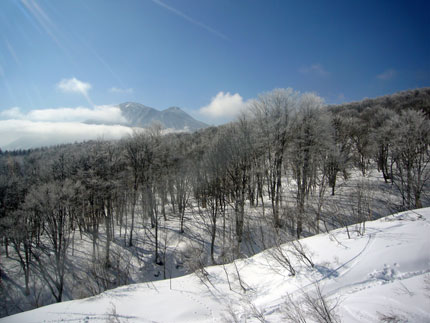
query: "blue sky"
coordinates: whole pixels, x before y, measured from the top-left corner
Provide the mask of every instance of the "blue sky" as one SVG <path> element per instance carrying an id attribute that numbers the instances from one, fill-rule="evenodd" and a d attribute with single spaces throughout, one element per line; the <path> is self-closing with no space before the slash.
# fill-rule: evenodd
<path id="1" fill-rule="evenodd" d="M 24 116 L 34 110 L 85 107 L 89 109 L 99 106 L 135 101 L 161 110 L 173 106 L 179 106 L 210 123 L 213 115 L 201 113 L 203 107 L 209 107 L 213 104 L 240 104 L 274 88 L 291 88 L 303 92 L 315 92 L 329 103 L 347 102 L 430 85 L 430 1 L 360 1 L 204 0 L 1 0 L 0 5 L 0 113 L 5 111 L 3 120 L 13 108 Z M 220 119 L 232 116 L 217 115 Z"/>

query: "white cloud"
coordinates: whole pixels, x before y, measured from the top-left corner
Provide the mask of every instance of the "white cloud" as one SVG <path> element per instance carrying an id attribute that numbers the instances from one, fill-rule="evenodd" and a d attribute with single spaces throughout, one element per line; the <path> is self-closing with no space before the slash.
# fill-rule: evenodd
<path id="1" fill-rule="evenodd" d="M 18 107 L 14 107 L 0 112 L 0 118 L 3 119 L 21 119 L 25 118 L 25 115 L 21 113 L 20 108 Z"/>
<path id="2" fill-rule="evenodd" d="M 96 106 L 92 108 L 81 107 L 71 108 L 43 109 L 37 109 L 26 112 L 22 112 L 20 108 L 16 107 L 0 112 L 0 144 L 0 148 L 7 149 L 29 148 L 94 139 L 102 138 L 107 139 L 118 139 L 128 134 L 132 134 L 132 128 L 117 124 L 126 122 L 126 119 L 122 116 L 120 108 L 116 106 L 104 105 L 106 106 Z M 104 124 L 88 124 L 90 121 L 96 123 L 106 123 Z"/>
<path id="3" fill-rule="evenodd" d="M 228 92 L 225 93 L 221 91 L 214 97 L 212 99 L 209 105 L 202 107 L 199 111 L 200 114 L 207 117 L 216 119 L 221 120 L 230 120 L 239 115 L 243 111 L 247 108 L 248 103 L 243 101 L 243 99 L 238 93 L 232 94 Z"/>
<path id="4" fill-rule="evenodd" d="M 88 91 L 92 88 L 91 84 L 83 82 L 73 77 L 74 78 L 68 79 L 63 79 L 57 84 L 57 88 L 64 92 L 75 93 L 80 93 L 86 97 L 88 96 Z"/>
<path id="5" fill-rule="evenodd" d="M 96 106 L 93 108 L 80 107 L 72 108 L 63 107 L 65 108 L 47 109 L 37 109 L 24 113 L 17 107 L 16 107 L 0 112 L 0 119 L 13 119 L 33 121 L 60 122 L 78 122 L 93 121 L 101 123 L 125 123 L 126 119 L 122 116 L 120 108 L 116 106 L 105 105 L 103 106 Z"/>
<path id="6" fill-rule="evenodd" d="M 396 70 L 392 69 L 387 69 L 382 73 L 377 75 L 377 78 L 381 80 L 389 80 L 395 77 L 397 73 Z"/>
<path id="7" fill-rule="evenodd" d="M 322 65 L 318 63 L 319 64 L 311 64 L 313 65 L 303 67 L 299 69 L 299 72 L 306 75 L 329 76 L 329 73 Z"/>
<path id="8" fill-rule="evenodd" d="M 109 91 L 113 93 L 124 94 L 132 94 L 134 92 L 133 88 L 127 88 L 125 89 L 114 87 L 110 88 Z"/>
<path id="9" fill-rule="evenodd" d="M 132 134 L 132 128 L 118 125 L 111 126 L 105 125 L 93 125 L 76 122 L 37 122 L 29 120 L 0 120 L 0 147 L 3 149 L 25 149 L 58 144 L 63 143 L 72 143 L 86 140 L 105 139 L 119 139 L 127 135 Z"/>

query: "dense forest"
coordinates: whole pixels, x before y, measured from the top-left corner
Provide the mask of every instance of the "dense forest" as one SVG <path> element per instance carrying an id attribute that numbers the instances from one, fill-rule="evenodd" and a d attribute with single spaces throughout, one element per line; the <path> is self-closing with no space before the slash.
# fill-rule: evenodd
<path id="1" fill-rule="evenodd" d="M 119 141 L 95 141 L 35 149 L 26 151 L 2 152 L 0 161 L 1 307 L 1 314 L 5 315 L 56 301 L 90 295 L 134 281 L 128 273 L 127 260 L 118 255 L 117 246 L 141 257 L 148 257 L 165 279 L 174 258 L 174 266 L 184 266 L 184 272 L 192 272 L 210 264 L 219 264 L 250 255 L 281 243 L 352 223 L 362 223 L 357 230 L 365 230 L 364 222 L 381 215 L 373 209 L 371 200 L 376 198 L 364 181 L 357 181 L 347 195 L 337 197 L 339 183 L 346 183 L 356 177 L 365 178 L 375 171 L 383 178 L 376 194 L 384 206 L 399 210 L 419 208 L 429 204 L 430 89 L 426 88 L 339 106 L 325 106 L 322 99 L 311 93 L 300 94 L 290 89 L 278 89 L 261 95 L 250 104 L 249 112 L 242 115 L 235 122 L 190 133 L 163 134 L 159 124 L 136 132 L 131 136 Z M 91 242 L 91 263 L 85 283 L 94 286 L 90 291 L 75 293 L 69 291 L 67 277 L 75 272 L 74 259 L 78 244 L 83 238 Z M 198 252 L 194 248 L 168 253 L 167 225 L 181 235 L 194 236 L 192 221 L 199 224 L 208 245 Z M 383 200 L 382 189 L 391 189 L 398 198 L 389 201 Z"/>

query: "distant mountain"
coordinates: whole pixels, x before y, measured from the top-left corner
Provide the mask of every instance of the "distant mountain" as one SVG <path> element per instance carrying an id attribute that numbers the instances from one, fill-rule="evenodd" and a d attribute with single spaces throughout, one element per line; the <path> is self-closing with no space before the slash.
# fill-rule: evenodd
<path id="1" fill-rule="evenodd" d="M 145 128 L 154 122 L 159 122 L 167 128 L 171 128 L 177 130 L 185 130 L 194 131 L 199 129 L 208 127 L 208 125 L 193 118 L 178 107 L 171 107 L 165 110 L 161 111 L 155 109 L 135 102 L 128 102 L 119 104 L 123 117 L 127 120 L 126 125 Z"/>

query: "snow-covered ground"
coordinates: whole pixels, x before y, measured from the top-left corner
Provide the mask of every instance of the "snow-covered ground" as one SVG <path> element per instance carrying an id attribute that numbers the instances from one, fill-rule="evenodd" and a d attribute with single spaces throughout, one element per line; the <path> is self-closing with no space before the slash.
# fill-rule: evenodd
<path id="1" fill-rule="evenodd" d="M 318 285 L 329 304 L 338 304 L 336 310 L 342 322 L 379 322 L 383 316 L 395 316 L 402 322 L 430 322 L 430 207 L 391 215 L 366 224 L 366 229 L 363 235 L 357 233 L 354 226 L 350 226 L 351 238 L 347 235 L 345 228 L 303 239 L 299 242 L 315 265 L 311 266 L 295 257 L 291 244 L 282 246 L 282 252 L 277 249 L 267 250 L 250 258 L 239 260 L 227 265 L 209 267 L 199 273 L 168 280 L 130 285 L 111 290 L 94 297 L 51 305 L 34 310 L 3 318 L 0 322 L 56 322 L 60 321 L 83 322 L 220 322 L 237 320 L 241 322 L 276 322 L 285 321 L 285 313 L 292 310 L 287 299 L 299 303 L 305 294 L 311 295 Z M 277 260 L 283 255 L 288 256 L 297 275 L 291 276 L 286 268 Z"/>

